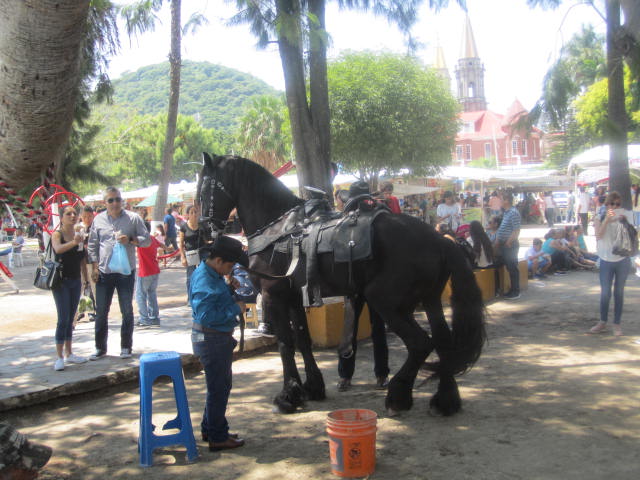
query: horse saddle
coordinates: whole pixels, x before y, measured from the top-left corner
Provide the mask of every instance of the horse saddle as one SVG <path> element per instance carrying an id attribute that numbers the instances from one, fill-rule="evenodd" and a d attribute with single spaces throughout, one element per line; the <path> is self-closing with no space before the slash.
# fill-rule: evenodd
<path id="1" fill-rule="evenodd" d="M 306 283 L 302 288 L 304 306 L 319 306 L 323 305 L 320 290 L 318 266 L 318 255 L 332 253 L 336 262 L 352 262 L 371 258 L 373 250 L 373 236 L 372 223 L 379 214 L 388 213 L 388 209 L 380 208 L 357 208 L 343 214 L 322 208 L 318 209 L 316 203 L 312 201 L 312 205 L 306 204 L 289 211 L 277 220 L 263 229 L 259 234 L 249 238 L 249 255 L 257 254 L 269 247 L 273 247 L 275 251 L 289 255 L 291 264 L 285 276 L 291 276 L 297 270 L 299 258 L 304 257 L 306 261 Z"/>

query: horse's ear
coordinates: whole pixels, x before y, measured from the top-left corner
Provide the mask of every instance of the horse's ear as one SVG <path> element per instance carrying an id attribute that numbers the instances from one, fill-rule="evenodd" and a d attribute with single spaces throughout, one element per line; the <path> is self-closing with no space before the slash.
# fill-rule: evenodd
<path id="1" fill-rule="evenodd" d="M 203 153 L 203 161 L 204 165 L 210 169 L 210 170 L 215 168 L 224 158 L 223 156 L 219 156 L 214 154 L 213 159 L 208 153 L 204 152 Z"/>

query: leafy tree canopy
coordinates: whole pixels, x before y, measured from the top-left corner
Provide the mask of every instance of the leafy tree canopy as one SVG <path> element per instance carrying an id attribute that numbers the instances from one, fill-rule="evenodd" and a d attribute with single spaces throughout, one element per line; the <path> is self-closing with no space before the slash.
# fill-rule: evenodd
<path id="1" fill-rule="evenodd" d="M 579 126 L 590 140 L 590 145 L 598 145 L 606 142 L 608 125 L 608 81 L 606 78 L 595 83 L 588 88 L 585 94 L 576 100 L 576 118 Z M 631 92 L 632 76 L 629 68 L 625 67 L 625 89 L 626 95 L 625 102 L 627 113 L 630 119 L 628 136 L 630 141 L 636 141 L 640 140 L 640 112 Z"/>
<path id="2" fill-rule="evenodd" d="M 328 69 L 333 159 L 342 166 L 345 171 L 354 172 L 376 184 L 377 171 L 385 168 L 390 174 L 408 168 L 413 174 L 427 174 L 433 172 L 436 167 L 449 164 L 457 130 L 458 103 L 451 94 L 445 82 L 434 70 L 425 68 L 415 58 L 387 53 L 362 52 L 345 54 L 330 64 Z"/>
<path id="3" fill-rule="evenodd" d="M 133 116 L 130 120 L 99 139 L 99 145 L 93 155 L 99 158 L 105 172 L 125 183 L 127 189 L 147 186 L 157 184 L 161 169 L 162 150 L 166 127 L 166 113 L 165 114 Z M 201 163 L 202 151 L 223 151 L 215 130 L 202 127 L 193 117 L 178 115 L 171 183 L 185 179 L 192 182 L 199 167 L 188 162 Z"/>

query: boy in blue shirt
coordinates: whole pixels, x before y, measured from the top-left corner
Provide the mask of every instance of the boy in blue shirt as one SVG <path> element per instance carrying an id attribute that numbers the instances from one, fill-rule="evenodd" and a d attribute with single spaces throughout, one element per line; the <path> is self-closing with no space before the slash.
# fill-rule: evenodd
<path id="1" fill-rule="evenodd" d="M 234 300 L 231 286 L 225 282 L 225 277 L 229 277 L 236 263 L 248 267 L 248 258 L 239 241 L 229 237 L 221 236 L 212 245 L 205 247 L 209 257 L 202 261 L 193 273 L 190 280 L 190 297 L 193 314 L 192 335 L 193 353 L 198 356 L 204 367 L 207 386 L 207 398 L 201 428 L 203 441 L 208 441 L 210 451 L 237 448 L 244 445 L 244 441 L 235 434 L 230 434 L 227 420 L 225 414 L 232 383 L 232 355 L 237 342 L 233 337 L 233 331 L 238 323 L 238 317 L 246 308 L 244 302 Z"/>

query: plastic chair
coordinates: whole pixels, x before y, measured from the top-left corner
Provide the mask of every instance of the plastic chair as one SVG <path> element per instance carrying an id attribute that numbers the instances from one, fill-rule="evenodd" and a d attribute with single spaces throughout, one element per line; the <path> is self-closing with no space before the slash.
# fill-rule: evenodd
<path id="1" fill-rule="evenodd" d="M 144 467 L 153 465 L 153 452 L 155 448 L 180 444 L 186 446 L 188 461 L 193 461 L 198 457 L 198 453 L 192 427 L 181 362 L 179 353 L 171 351 L 142 354 L 140 358 L 140 425 L 138 445 L 140 456 L 140 465 Z M 172 378 L 177 409 L 177 414 L 176 418 L 165 423 L 162 430 L 179 429 L 179 433 L 159 436 L 153 434 L 155 427 L 152 423 L 152 387 L 155 379 L 161 376 L 168 376 Z"/>

